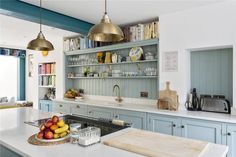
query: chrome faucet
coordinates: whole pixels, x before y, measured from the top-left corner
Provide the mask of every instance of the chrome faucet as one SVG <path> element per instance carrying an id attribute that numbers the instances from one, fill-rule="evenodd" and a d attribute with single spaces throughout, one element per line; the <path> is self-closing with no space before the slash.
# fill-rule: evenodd
<path id="1" fill-rule="evenodd" d="M 123 100 L 120 95 L 120 89 L 119 84 L 118 86 L 117 84 L 113 86 L 113 94 L 115 90 L 117 87 L 118 92 L 118 96 L 117 93 L 116 91 L 117 98 L 115 100 L 118 102 L 122 102 Z"/>

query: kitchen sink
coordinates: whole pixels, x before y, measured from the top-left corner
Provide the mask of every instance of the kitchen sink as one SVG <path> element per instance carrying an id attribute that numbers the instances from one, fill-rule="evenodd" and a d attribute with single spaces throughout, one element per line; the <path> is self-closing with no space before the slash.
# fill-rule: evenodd
<path id="1" fill-rule="evenodd" d="M 97 127 L 101 129 L 101 136 L 104 136 L 109 134 L 132 126 L 131 125 L 130 123 L 124 123 L 124 126 L 120 126 L 120 125 L 113 124 L 111 119 L 95 118 L 83 116 L 77 115 L 64 115 L 64 116 L 59 117 L 64 119 L 65 123 L 69 124 L 76 123 L 80 123 L 82 129 L 87 127 L 94 126 L 92 127 Z M 44 119 L 40 119 L 32 122 L 24 122 L 27 124 L 32 125 L 38 127 L 42 124 L 46 122 L 46 121 L 50 119 L 48 118 Z"/>

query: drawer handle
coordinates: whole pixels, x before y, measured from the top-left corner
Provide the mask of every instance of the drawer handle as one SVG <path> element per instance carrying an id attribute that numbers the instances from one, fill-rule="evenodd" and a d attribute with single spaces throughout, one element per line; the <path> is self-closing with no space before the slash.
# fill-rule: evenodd
<path id="1" fill-rule="evenodd" d="M 228 134 L 227 132 L 227 136 L 231 136 L 231 135 L 230 131 Z"/>
<path id="2" fill-rule="evenodd" d="M 181 128 L 185 128 L 184 124 L 183 126 L 182 124 Z"/>
<path id="3" fill-rule="evenodd" d="M 59 107 L 62 107 L 64 105 L 59 105 Z"/>
<path id="4" fill-rule="evenodd" d="M 176 124 L 173 124 L 172 127 L 176 127 Z"/>
<path id="5" fill-rule="evenodd" d="M 75 107 L 80 108 L 80 106 L 78 105 Z"/>

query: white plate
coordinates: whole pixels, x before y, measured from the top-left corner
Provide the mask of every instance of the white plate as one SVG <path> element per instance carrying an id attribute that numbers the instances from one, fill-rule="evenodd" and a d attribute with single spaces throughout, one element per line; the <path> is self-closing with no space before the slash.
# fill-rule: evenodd
<path id="1" fill-rule="evenodd" d="M 56 142 L 64 140 L 70 137 L 70 134 L 67 134 L 65 137 L 56 139 L 40 139 L 37 137 L 37 133 L 35 136 L 35 139 L 41 142 Z"/>
<path id="2" fill-rule="evenodd" d="M 134 47 L 130 50 L 129 55 L 131 59 L 131 61 L 136 61 L 140 59 L 143 53 L 143 49 L 140 47 Z"/>

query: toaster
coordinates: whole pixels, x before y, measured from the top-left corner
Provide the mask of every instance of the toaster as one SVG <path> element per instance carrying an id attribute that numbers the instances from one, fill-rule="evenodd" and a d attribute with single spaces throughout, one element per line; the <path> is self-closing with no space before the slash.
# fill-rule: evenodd
<path id="1" fill-rule="evenodd" d="M 230 114 L 231 112 L 231 107 L 229 101 L 224 98 L 218 97 L 202 97 L 200 101 L 201 106 L 201 110 L 204 111 L 210 112 L 223 113 Z"/>

